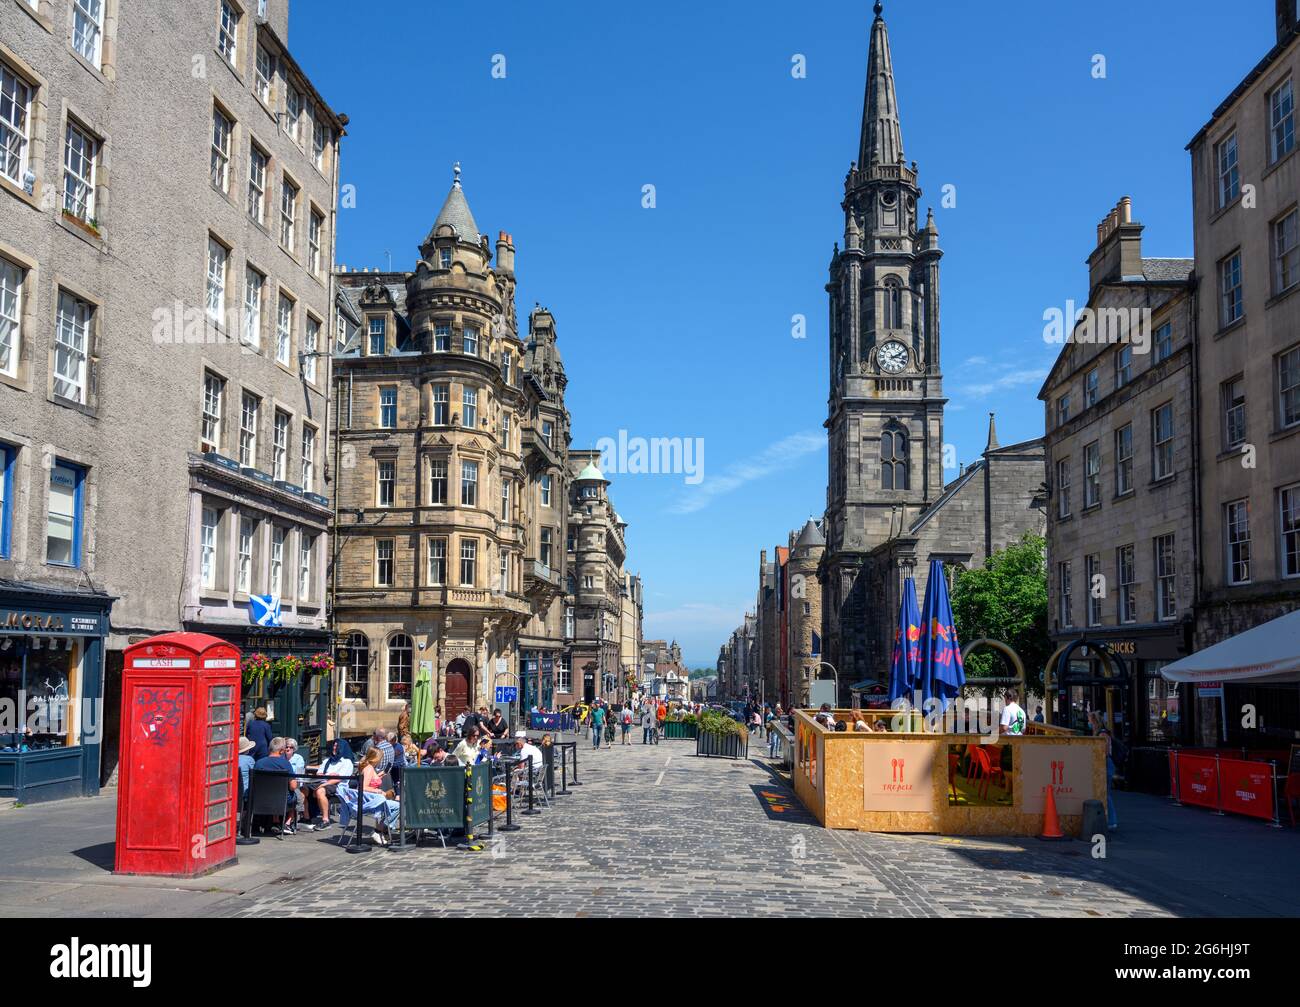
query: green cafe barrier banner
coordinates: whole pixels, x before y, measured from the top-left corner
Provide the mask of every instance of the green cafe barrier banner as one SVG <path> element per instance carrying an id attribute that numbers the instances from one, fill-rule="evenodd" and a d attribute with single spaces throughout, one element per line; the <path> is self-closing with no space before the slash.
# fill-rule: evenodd
<path id="1" fill-rule="evenodd" d="M 402 779 L 402 812 L 405 827 L 411 829 L 461 829 L 464 824 L 464 816 L 466 785 L 463 768 L 456 766 L 409 766 L 404 769 Z"/>
<path id="2" fill-rule="evenodd" d="M 491 766 L 485 762 L 461 769 L 467 779 L 466 788 L 466 799 L 469 803 L 466 816 L 471 831 L 487 824 L 491 814 L 490 786 L 491 776 Z"/>

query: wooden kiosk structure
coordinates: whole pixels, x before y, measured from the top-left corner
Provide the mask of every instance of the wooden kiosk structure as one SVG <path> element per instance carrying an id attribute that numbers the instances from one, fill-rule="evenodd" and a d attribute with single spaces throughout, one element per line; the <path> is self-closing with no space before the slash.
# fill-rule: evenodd
<path id="1" fill-rule="evenodd" d="M 809 711 L 795 710 L 794 789 L 800 800 L 825 827 L 892 833 L 925 833 L 949 835 L 1038 835 L 1043 831 L 1046 790 L 1052 788 L 1062 830 L 1068 835 L 1080 835 L 1084 800 L 1106 800 L 1106 759 L 1104 739 L 1045 724 L 1029 723 L 1023 736 L 947 731 L 962 720 L 930 725 L 917 711 L 835 710 L 834 717 L 850 727 L 844 732 L 826 730 Z M 858 720 L 870 724 L 883 719 L 890 729 L 884 732 L 852 730 Z"/>

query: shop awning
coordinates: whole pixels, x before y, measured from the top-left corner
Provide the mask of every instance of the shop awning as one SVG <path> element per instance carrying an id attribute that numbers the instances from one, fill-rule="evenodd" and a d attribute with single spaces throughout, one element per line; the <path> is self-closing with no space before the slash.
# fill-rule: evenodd
<path id="1" fill-rule="evenodd" d="M 1246 631 L 1164 667 L 1160 673 L 1166 680 L 1178 682 L 1275 683 L 1300 683 L 1300 609 Z"/>

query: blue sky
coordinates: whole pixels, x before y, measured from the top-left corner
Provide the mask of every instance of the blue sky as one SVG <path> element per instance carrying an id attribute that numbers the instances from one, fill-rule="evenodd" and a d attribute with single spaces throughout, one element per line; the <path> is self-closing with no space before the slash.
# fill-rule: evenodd
<path id="1" fill-rule="evenodd" d="M 712 665 L 719 646 L 755 598 L 759 548 L 771 549 L 825 504 L 826 280 L 832 242 L 842 239 L 842 179 L 857 150 L 871 9 L 863 0 L 608 3 L 508 0 L 489 5 L 402 2 L 367 8 L 337 0 L 299 0 L 291 5 L 290 47 L 328 102 L 351 117 L 341 180 L 356 187 L 357 207 L 341 212 L 339 261 L 351 267 L 410 268 L 450 185 L 452 162 L 462 161 L 465 190 L 481 231 L 514 234 L 520 316 L 537 301 L 555 311 L 577 448 L 607 436 L 703 438 L 705 478 L 692 486 L 683 474 L 614 474 L 611 494 L 629 526 L 629 565 L 646 579 L 646 637 L 677 638 L 692 665 Z M 1190 177 L 1185 144 L 1273 42 L 1273 1 L 1075 0 L 1060 3 L 891 0 L 887 4 L 906 157 L 918 161 L 924 206 L 934 205 L 942 244 L 942 351 L 948 407 L 945 435 L 962 462 L 978 458 L 993 409 L 1003 444 L 1042 434 L 1042 410 L 1035 396 L 1054 354 L 1041 338 L 1044 310 L 1086 297 L 1086 265 L 1097 223 L 1122 195 L 1131 195 L 1148 256 L 1191 256 Z M 956 185 L 957 206 L 939 208 L 941 188 Z M 807 317 L 806 339 L 790 335 L 795 314 Z M 794 55 L 806 57 L 806 79 L 790 74 Z M 1106 78 L 1091 75 L 1095 53 L 1106 57 Z M 655 208 L 642 208 L 645 185 L 655 186 Z M 495 56 L 504 56 L 505 78 L 492 76 Z"/>

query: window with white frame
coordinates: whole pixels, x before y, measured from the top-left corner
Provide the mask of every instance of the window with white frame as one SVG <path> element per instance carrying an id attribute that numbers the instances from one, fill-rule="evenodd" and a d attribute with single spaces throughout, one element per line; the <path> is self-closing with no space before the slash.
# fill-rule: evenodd
<path id="1" fill-rule="evenodd" d="M 301 121 L 303 113 L 304 98 L 302 92 L 291 84 L 287 84 L 286 91 L 285 130 L 295 143 L 301 143 Z"/>
<path id="2" fill-rule="evenodd" d="M 1165 322 L 1157 328 L 1154 334 L 1154 362 L 1160 362 L 1166 359 L 1172 354 L 1173 344 L 1172 322 Z"/>
<path id="3" fill-rule="evenodd" d="M 478 543 L 476 538 L 462 538 L 460 548 L 461 567 L 460 572 L 460 586 L 474 587 L 476 581 L 477 548 Z"/>
<path id="4" fill-rule="evenodd" d="M 1135 549 L 1133 543 L 1117 547 L 1116 555 L 1119 591 L 1117 597 L 1117 618 L 1119 623 L 1124 624 L 1136 622 L 1136 582 Z"/>
<path id="5" fill-rule="evenodd" d="M 509 554 L 505 551 L 501 549 L 499 557 L 500 561 L 499 566 L 499 578 L 497 588 L 498 592 L 504 592 L 509 590 Z"/>
<path id="6" fill-rule="evenodd" d="M 303 352 L 303 376 L 310 383 L 315 384 L 317 377 L 317 359 L 315 355 L 318 349 L 321 323 L 311 316 L 307 316 L 304 327 Z"/>
<path id="7" fill-rule="evenodd" d="M 428 545 L 428 584 L 436 586 L 441 586 L 447 582 L 447 540 L 443 538 L 430 538 Z"/>
<path id="8" fill-rule="evenodd" d="M 545 528 L 540 530 L 539 553 L 539 561 L 544 569 L 549 571 L 552 565 L 553 559 L 553 533 L 551 529 Z"/>
<path id="9" fill-rule="evenodd" d="M 478 401 L 477 390 L 467 386 L 463 387 L 462 405 L 462 418 L 464 426 L 472 429 L 477 427 L 478 423 L 477 408 Z"/>
<path id="10" fill-rule="evenodd" d="M 1093 554 L 1085 557 L 1085 567 L 1087 594 L 1087 625 L 1092 626 L 1100 625 L 1101 621 L 1102 602 L 1104 595 L 1105 587 L 1101 572 L 1100 554 Z"/>
<path id="11" fill-rule="evenodd" d="M 219 325 L 224 322 L 226 285 L 228 265 L 228 249 L 210 234 L 208 244 L 208 252 L 206 282 L 206 308 L 208 320 Z"/>
<path id="12" fill-rule="evenodd" d="M 434 327 L 434 351 L 445 352 L 450 350 L 451 332 L 451 325 L 447 323 L 436 323 Z"/>
<path id="13" fill-rule="evenodd" d="M 54 394 L 69 401 L 83 405 L 87 403 L 87 364 L 94 311 L 93 305 L 64 290 L 59 288 L 56 327 L 55 361 L 53 387 Z"/>
<path id="14" fill-rule="evenodd" d="M 284 570 L 285 548 L 288 532 L 283 526 L 273 525 L 272 530 L 269 563 L 269 594 L 275 597 L 282 597 L 284 584 L 283 574 Z"/>
<path id="15" fill-rule="evenodd" d="M 299 190 L 286 176 L 282 178 L 281 203 L 280 242 L 287 251 L 291 252 L 295 251 L 296 213 Z"/>
<path id="16" fill-rule="evenodd" d="M 217 554 L 219 533 L 220 513 L 215 507 L 202 507 L 200 550 L 201 585 L 204 590 L 210 591 L 216 588 L 218 560 Z"/>
<path id="17" fill-rule="evenodd" d="M 1174 434 L 1173 403 L 1166 403 L 1152 411 L 1153 479 L 1161 479 L 1174 474 Z"/>
<path id="18" fill-rule="evenodd" d="M 1240 193 L 1237 140 L 1235 132 L 1215 146 L 1215 159 L 1217 167 L 1218 189 L 1218 207 L 1225 207 L 1236 199 Z"/>
<path id="19" fill-rule="evenodd" d="M 1115 432 L 1116 478 L 1116 495 L 1121 496 L 1133 490 L 1133 441 L 1131 424 L 1126 424 Z"/>
<path id="20" fill-rule="evenodd" d="M 1059 397 L 1057 401 L 1056 415 L 1057 425 L 1062 424 L 1068 420 L 1070 416 L 1070 396 L 1068 393 Z"/>
<path id="21" fill-rule="evenodd" d="M 1300 483 L 1279 489 L 1279 515 L 1280 547 L 1279 554 L 1281 575 L 1285 578 L 1300 577 Z"/>
<path id="22" fill-rule="evenodd" d="M 398 632 L 391 639 L 388 646 L 387 690 L 388 698 L 399 700 L 409 699 L 412 689 L 413 645 L 410 636 Z"/>
<path id="23" fill-rule="evenodd" d="M 302 430 L 301 455 L 301 485 L 306 492 L 315 492 L 315 467 L 316 429 L 304 423 Z"/>
<path id="24" fill-rule="evenodd" d="M 461 475 L 461 506 L 472 507 L 477 507 L 479 464 L 475 461 L 463 461 Z"/>
<path id="25" fill-rule="evenodd" d="M 570 668 L 559 666 L 555 668 L 556 680 L 555 689 L 557 693 L 570 693 L 572 690 L 572 673 Z M 565 610 L 571 615 L 572 610 Z M 574 634 L 570 633 L 567 635 L 571 636 Z"/>
<path id="26" fill-rule="evenodd" d="M 576 634 L 576 629 L 575 610 L 571 607 L 566 607 L 564 615 L 564 635 L 568 638 L 573 638 Z"/>
<path id="27" fill-rule="evenodd" d="M 507 450 L 512 450 L 511 439 L 511 417 L 508 412 L 504 412 L 502 416 L 501 441 L 502 446 Z"/>
<path id="28" fill-rule="evenodd" d="M 1057 504 L 1058 518 L 1068 518 L 1071 513 L 1071 475 L 1070 458 L 1065 458 L 1057 461 Z"/>
<path id="29" fill-rule="evenodd" d="M 1275 163 L 1294 149 L 1295 143 L 1293 82 L 1289 79 L 1269 94 L 1270 129 L 1269 133 L 1270 163 Z"/>
<path id="30" fill-rule="evenodd" d="M 256 93 L 264 104 L 271 105 L 276 62 L 275 56 L 263 46 L 259 45 L 257 49 L 255 71 L 255 81 Z"/>
<path id="31" fill-rule="evenodd" d="M 1115 387 L 1117 391 L 1132 381 L 1132 350 L 1130 345 L 1124 345 L 1117 349 L 1115 357 Z"/>
<path id="32" fill-rule="evenodd" d="M 501 508 L 500 515 L 502 521 L 508 521 L 510 517 L 510 484 L 509 480 L 503 478 L 501 485 Z"/>
<path id="33" fill-rule="evenodd" d="M 321 264 L 321 246 L 323 233 L 324 219 L 323 215 L 313 210 L 309 216 L 308 243 L 308 268 L 312 275 L 319 276 Z"/>
<path id="34" fill-rule="evenodd" d="M 1085 501 L 1085 507 L 1097 506 L 1101 501 L 1100 482 L 1100 453 L 1099 442 L 1092 442 L 1084 447 Z"/>
<path id="35" fill-rule="evenodd" d="M 79 54 L 97 69 L 101 69 L 103 27 L 104 23 L 103 0 L 73 0 L 73 47 Z"/>
<path id="36" fill-rule="evenodd" d="M 86 131 L 70 120 L 67 124 L 65 136 L 63 210 L 81 220 L 90 222 L 95 216 L 96 175 L 99 147 L 98 141 Z"/>
<path id="37" fill-rule="evenodd" d="M 263 294 L 266 280 L 265 276 L 249 265 L 246 270 L 242 340 L 254 348 L 259 348 L 262 325 L 262 314 Z"/>
<path id="38" fill-rule="evenodd" d="M 217 50 L 232 67 L 237 67 L 238 45 L 238 31 L 241 14 L 229 0 L 222 0 L 221 5 L 217 45 Z"/>
<path id="39" fill-rule="evenodd" d="M 247 212 L 250 218 L 260 224 L 265 223 L 266 193 L 266 177 L 269 161 L 269 155 L 254 143 L 250 148 Z"/>
<path id="40" fill-rule="evenodd" d="M 368 351 L 370 355 L 380 355 L 384 353 L 386 346 L 386 320 L 382 317 L 369 317 L 368 322 L 369 347 Z"/>
<path id="41" fill-rule="evenodd" d="M 233 129 L 233 121 L 214 105 L 212 116 L 212 134 L 210 167 L 211 171 L 210 176 L 213 187 L 225 193 L 229 193 L 230 163 Z"/>
<path id="42" fill-rule="evenodd" d="M 313 556 L 315 544 L 315 537 L 303 530 L 299 532 L 299 574 L 297 600 L 301 603 L 305 603 L 311 600 L 313 594 L 312 585 Z"/>
<path id="43" fill-rule="evenodd" d="M 205 452 L 219 452 L 221 448 L 224 404 L 225 380 L 207 371 L 204 377 L 204 389 L 202 415 L 201 450 Z"/>
<path id="44" fill-rule="evenodd" d="M 376 499 L 376 504 L 380 507 L 394 507 L 395 493 L 395 460 L 377 460 Z"/>
<path id="45" fill-rule="evenodd" d="M 394 544 L 394 539 L 377 539 L 375 545 L 375 581 L 377 586 L 393 586 L 394 580 L 393 560 Z"/>
<path id="46" fill-rule="evenodd" d="M 1249 500 L 1243 499 L 1226 504 L 1224 519 L 1227 572 L 1227 583 L 1234 585 L 1246 584 L 1252 582 L 1249 510 Z"/>
<path id="47" fill-rule="evenodd" d="M 512 355 L 507 351 L 501 352 L 501 365 L 502 379 L 505 384 L 512 384 Z"/>
<path id="48" fill-rule="evenodd" d="M 1273 223 L 1272 227 L 1274 294 L 1280 294 L 1300 282 L 1300 209 L 1292 209 L 1288 214 Z"/>
<path id="49" fill-rule="evenodd" d="M 397 388 L 393 386 L 384 386 L 379 389 L 380 427 L 386 429 L 395 429 L 397 425 Z"/>
<path id="50" fill-rule="evenodd" d="M 445 269 L 450 269 L 452 262 L 452 249 L 445 247 L 439 250 L 439 260 L 440 268 Z"/>
<path id="51" fill-rule="evenodd" d="M 16 376 L 21 352 L 22 320 L 23 303 L 22 298 L 26 269 L 7 259 L 0 256 L 0 373 L 11 377 Z"/>
<path id="52" fill-rule="evenodd" d="M 1094 367 L 1086 375 L 1084 381 L 1084 407 L 1087 408 L 1095 404 L 1099 397 L 1099 369 Z"/>
<path id="53" fill-rule="evenodd" d="M 1277 361 L 1279 400 L 1279 417 L 1281 427 L 1288 428 L 1300 422 L 1300 346 L 1296 346 L 1278 356 Z"/>
<path id="54" fill-rule="evenodd" d="M 1224 328 L 1243 317 L 1244 307 L 1241 254 L 1238 250 L 1218 263 L 1218 278 L 1220 301 L 1220 325 Z"/>
<path id="55" fill-rule="evenodd" d="M 1156 618 L 1161 621 L 1169 621 L 1177 618 L 1176 573 L 1175 536 L 1171 533 L 1153 539 L 1155 577 L 1156 581 Z"/>
<path id="56" fill-rule="evenodd" d="M 554 425 L 552 421 L 548 420 L 541 420 L 541 426 L 542 438 L 549 448 L 554 449 Z"/>
<path id="57" fill-rule="evenodd" d="M 243 392 L 241 402 L 239 453 L 240 466 L 256 468 L 257 463 L 257 443 L 260 407 L 260 399 L 251 393 Z"/>
<path id="58" fill-rule="evenodd" d="M 274 478 L 283 481 L 287 479 L 288 469 L 290 417 L 286 412 L 277 409 L 274 413 L 273 420 L 273 464 L 272 469 Z"/>
<path id="59" fill-rule="evenodd" d="M 1071 593 L 1072 589 L 1071 578 L 1071 564 L 1068 560 L 1058 565 L 1058 583 L 1059 621 L 1061 628 L 1068 628 L 1073 626 Z"/>
<path id="60" fill-rule="evenodd" d="M 25 79 L 19 76 L 6 64 L 0 61 L 0 173 L 15 184 L 22 185 L 29 163 L 29 137 L 33 88 Z"/>
<path id="61" fill-rule="evenodd" d="M 432 386 L 432 424 L 437 425 L 446 425 L 449 421 L 449 410 L 450 394 L 449 385 L 440 384 Z"/>
<path id="62" fill-rule="evenodd" d="M 318 170 L 325 171 L 325 154 L 327 143 L 327 127 L 322 117 L 321 110 L 318 106 L 313 119 L 312 155 L 314 164 Z"/>
<path id="63" fill-rule="evenodd" d="M 293 299 L 281 292 L 278 301 L 276 341 L 276 361 L 286 366 L 290 365 L 292 357 L 292 335 L 295 305 Z"/>
<path id="64" fill-rule="evenodd" d="M 432 457 L 429 461 L 429 471 L 430 485 L 429 504 L 434 505 L 442 505 L 447 503 L 448 464 L 446 459 Z"/>
<path id="65" fill-rule="evenodd" d="M 539 483 L 540 498 L 541 506 L 548 507 L 552 507 L 552 477 L 548 474 L 540 476 Z"/>
<path id="66" fill-rule="evenodd" d="M 468 355 L 477 355 L 479 343 L 479 331 L 476 326 L 466 325 L 463 328 L 463 352 Z"/>
<path id="67" fill-rule="evenodd" d="M 254 586 L 253 576 L 254 570 L 254 549 L 258 522 L 251 517 L 243 516 L 240 520 L 238 542 L 238 552 L 236 568 L 236 590 L 241 593 L 252 594 Z"/>
<path id="68" fill-rule="evenodd" d="M 1232 449 L 1244 443 L 1246 438 L 1246 395 L 1244 378 L 1239 376 L 1221 384 L 1221 395 L 1223 415 L 1222 437 L 1224 450 Z"/>

